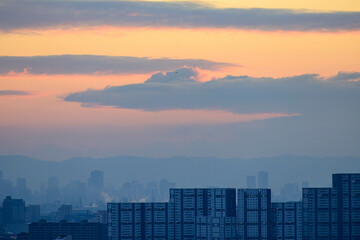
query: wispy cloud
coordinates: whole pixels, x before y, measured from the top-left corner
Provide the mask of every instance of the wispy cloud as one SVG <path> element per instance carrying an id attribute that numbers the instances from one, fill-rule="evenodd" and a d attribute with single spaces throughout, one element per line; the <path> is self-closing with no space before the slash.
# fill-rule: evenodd
<path id="1" fill-rule="evenodd" d="M 316 12 L 285 9 L 220 9 L 193 3 L 148 2 L 134 1 L 42 1 L 21 0 L 13 1 L 1 0 L 0 5 L 0 30 L 9 31 L 18 29 L 63 27 L 101 26 L 105 25 L 127 27 L 167 27 L 190 28 L 222 28 L 253 29 L 269 31 L 277 30 L 292 31 L 317 31 L 360 30 L 360 12 Z"/>
<path id="2" fill-rule="evenodd" d="M 17 73 L 26 72 L 32 74 L 115 74 L 136 74 L 151 73 L 157 71 L 168 71 L 186 66 L 209 70 L 213 70 L 231 66 L 235 66 L 234 64 L 210 61 L 201 59 L 180 59 L 158 58 L 157 59 L 119 56 L 84 55 L 83 55 L 51 55 L 47 56 L 18 57 L 6 56 L 0 57 L 0 74 L 7 74 L 13 72 Z"/>
<path id="3" fill-rule="evenodd" d="M 197 81 L 198 74 L 195 69 L 185 68 L 171 72 L 154 74 L 148 80 L 141 84 L 108 87 L 101 90 L 89 90 L 68 94 L 64 99 L 65 101 L 78 102 L 84 104 L 96 104 L 104 106 L 114 106 L 118 108 L 139 109 L 150 111 L 157 111 L 175 109 L 194 109 L 223 110 L 238 113 L 274 112 L 297 113 L 302 114 L 320 112 L 338 114 L 359 111 L 358 102 L 360 102 L 360 83 L 348 81 L 358 77 L 358 73 L 340 73 L 335 77 L 326 79 L 314 74 L 309 74 L 280 78 L 255 78 L 247 76 L 228 76 L 224 78 L 203 82 Z"/>
<path id="4" fill-rule="evenodd" d="M 33 94 L 30 92 L 25 91 L 11 90 L 0 90 L 0 96 L 28 96 Z"/>

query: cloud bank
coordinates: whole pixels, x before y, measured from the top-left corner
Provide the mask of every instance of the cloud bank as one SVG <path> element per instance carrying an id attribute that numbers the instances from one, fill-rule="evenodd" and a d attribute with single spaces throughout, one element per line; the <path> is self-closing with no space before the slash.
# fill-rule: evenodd
<path id="1" fill-rule="evenodd" d="M 44 28 L 63 27 L 101 26 L 138 27 L 166 27 L 189 28 L 223 28 L 250 29 L 270 31 L 278 30 L 289 31 L 317 31 L 360 30 L 360 12 L 316 12 L 280 9 L 235 9 L 231 8 L 225 9 L 215 8 L 194 3 L 147 2 L 135 1 L 46 1 L 17 0 L 13 1 L 1 0 L 0 5 L 0 30 L 7 31 L 31 28 L 40 29 Z"/>
<path id="2" fill-rule="evenodd" d="M 0 57 L 0 74 L 6 74 L 12 72 L 18 73 L 23 72 L 34 74 L 96 74 L 136 74 L 151 73 L 157 71 L 168 71 L 186 66 L 189 67 L 195 67 L 208 70 L 213 70 L 236 65 L 235 64 L 216 62 L 200 59 L 178 59 L 160 58 L 156 59 L 120 56 L 83 55 L 51 55 L 49 56 L 17 57 L 7 56 Z"/>
<path id="3" fill-rule="evenodd" d="M 308 114 L 320 113 L 333 114 L 353 113 L 360 112 L 358 104 L 360 100 L 360 82 L 350 82 L 358 78 L 359 73 L 348 73 L 340 72 L 337 76 L 326 79 L 314 74 L 309 74 L 280 78 L 255 78 L 247 76 L 230 76 L 205 82 L 196 81 L 198 74 L 194 68 L 184 68 L 171 72 L 153 74 L 145 83 L 120 86 L 114 86 L 99 90 L 90 89 L 82 92 L 71 93 L 64 97 L 64 101 L 77 102 L 87 105 L 93 104 L 105 106 L 114 106 L 118 108 L 135 109 L 141 109 L 147 111 L 157 111 L 175 109 L 195 109 L 224 110 L 239 113 L 278 112 Z"/>

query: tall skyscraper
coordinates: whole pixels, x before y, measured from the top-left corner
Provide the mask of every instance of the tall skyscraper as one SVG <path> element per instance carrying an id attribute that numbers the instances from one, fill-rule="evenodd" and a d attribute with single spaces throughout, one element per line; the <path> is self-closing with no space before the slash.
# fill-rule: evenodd
<path id="1" fill-rule="evenodd" d="M 22 198 L 28 200 L 31 196 L 31 192 L 28 188 L 27 190 L 26 181 L 26 179 L 24 178 L 17 178 L 16 183 L 16 192 L 15 190 L 16 195 L 18 198 Z"/>
<path id="2" fill-rule="evenodd" d="M 108 223 L 108 235 L 110 240 L 136 239 L 159 240 L 164 240 L 168 239 L 168 203 L 108 203 L 107 207 Z"/>
<path id="3" fill-rule="evenodd" d="M 238 209 L 237 213 L 238 235 L 239 233 L 238 239 L 243 240 L 248 240 L 252 239 L 256 240 L 263 239 L 271 239 L 271 189 L 238 189 Z"/>
<path id="4" fill-rule="evenodd" d="M 333 187 L 337 192 L 337 223 L 338 223 L 337 227 L 339 239 L 346 240 L 356 240 L 360 239 L 360 174 L 333 174 Z"/>
<path id="5" fill-rule="evenodd" d="M 47 201 L 49 201 L 50 202 L 59 200 L 60 196 L 60 191 L 58 182 L 58 178 L 54 177 L 52 177 L 48 178 L 46 193 Z"/>
<path id="6" fill-rule="evenodd" d="M 258 188 L 265 188 L 265 189 L 269 187 L 268 180 L 269 182 L 269 177 L 267 172 L 263 171 L 260 171 L 258 174 Z"/>
<path id="7" fill-rule="evenodd" d="M 256 185 L 256 177 L 254 176 L 247 176 L 247 188 L 254 188 L 258 187 Z"/>
<path id="8" fill-rule="evenodd" d="M 272 240 L 302 240 L 302 202 L 277 202 L 271 204 L 272 208 Z"/>
<path id="9" fill-rule="evenodd" d="M 236 190 L 234 189 L 217 188 L 199 189 L 170 189 L 169 216 L 169 239 L 175 240 L 206 239 L 236 239 Z"/>
<path id="10" fill-rule="evenodd" d="M 104 186 L 104 176 L 103 172 L 98 170 L 95 170 L 91 172 L 90 177 L 88 180 L 88 185 L 90 188 L 91 189 L 95 191 L 100 191 Z"/>
<path id="11" fill-rule="evenodd" d="M 337 204 L 337 193 L 336 189 L 330 188 L 303 188 L 303 240 L 333 240 L 337 239 L 341 240 L 338 236 L 337 217 L 338 213 Z"/>

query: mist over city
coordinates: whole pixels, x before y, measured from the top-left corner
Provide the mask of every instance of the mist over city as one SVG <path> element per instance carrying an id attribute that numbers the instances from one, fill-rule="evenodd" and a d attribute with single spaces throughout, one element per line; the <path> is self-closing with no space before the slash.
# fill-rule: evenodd
<path id="1" fill-rule="evenodd" d="M 196 1 L 182 0 L 0 0 L 0 240 L 360 240 L 360 2 L 356 0 L 220 0 Z"/>

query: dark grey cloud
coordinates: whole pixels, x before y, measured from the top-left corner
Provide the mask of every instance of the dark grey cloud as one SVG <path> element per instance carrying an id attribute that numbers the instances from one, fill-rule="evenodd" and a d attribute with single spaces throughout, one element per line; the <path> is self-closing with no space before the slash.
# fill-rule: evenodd
<path id="1" fill-rule="evenodd" d="M 327 80 L 334 81 L 338 81 L 355 80 L 360 80 L 360 72 L 339 72 L 337 75 L 330 78 Z"/>
<path id="2" fill-rule="evenodd" d="M 0 74 L 6 74 L 12 71 L 15 72 L 23 72 L 25 68 L 27 72 L 34 74 L 90 74 L 97 73 L 104 74 L 109 73 L 113 74 L 150 73 L 157 71 L 167 71 L 172 70 L 186 66 L 189 67 L 197 67 L 203 69 L 217 69 L 230 66 L 234 66 L 233 64 L 216 62 L 200 59 L 179 59 L 159 58 L 157 59 L 117 56 L 86 55 L 52 55 L 48 56 L 18 57 L 6 56 L 0 57 Z"/>
<path id="3" fill-rule="evenodd" d="M 228 28 L 270 30 L 319 31 L 360 30 L 360 12 L 316 12 L 281 9 L 220 9 L 193 3 L 179 3 L 124 1 L 61 1 L 1 0 L 0 5 L 0 28 L 4 31 L 26 28 L 39 28 L 62 27 L 100 26 L 104 25 L 117 26 L 152 27 L 208 28 Z"/>
<path id="4" fill-rule="evenodd" d="M 27 96 L 33 94 L 31 93 L 26 91 L 10 90 L 0 90 L 0 96 Z"/>
<path id="5" fill-rule="evenodd" d="M 86 105 L 93 104 L 131 109 L 140 109 L 148 111 L 155 111 L 171 109 L 220 109 L 239 113 L 260 112 L 282 112 L 308 114 L 308 113 L 341 114 L 359 115 L 360 111 L 360 86 L 359 82 L 349 82 L 349 77 L 344 77 L 343 81 L 331 81 L 314 74 L 309 74 L 280 78 L 255 78 L 247 76 L 231 76 L 206 82 L 195 81 L 197 74 L 193 69 L 184 68 L 172 72 L 155 74 L 149 79 L 141 84 L 108 87 L 101 90 L 94 90 L 90 89 L 82 92 L 72 93 L 65 96 L 64 101 L 78 102 Z M 360 73 L 346 73 L 355 76 Z"/>

